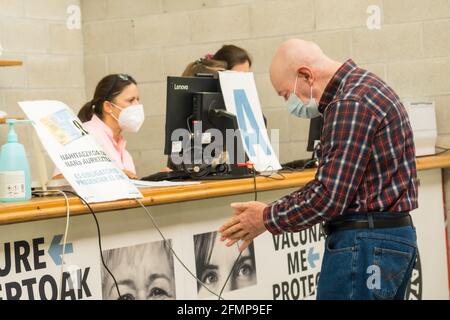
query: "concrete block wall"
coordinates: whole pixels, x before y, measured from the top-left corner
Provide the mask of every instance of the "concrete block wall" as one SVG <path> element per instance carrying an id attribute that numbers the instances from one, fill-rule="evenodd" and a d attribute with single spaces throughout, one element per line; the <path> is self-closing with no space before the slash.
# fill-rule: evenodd
<path id="1" fill-rule="evenodd" d="M 450 4 L 444 0 L 435 1 L 431 6 L 427 1 L 415 0 L 347 0 L 344 6 L 341 2 L 328 0 L 222 0 L 185 1 L 181 0 L 144 0 L 128 2 L 124 0 L 81 0 L 84 22 L 86 93 L 90 98 L 97 82 L 103 75 L 114 72 L 126 72 L 135 76 L 140 83 L 142 100 L 146 107 L 146 128 L 138 136 L 129 136 L 129 147 L 135 158 L 141 175 L 157 170 L 164 162 L 162 151 L 163 131 L 156 130 L 164 120 L 165 106 L 165 83 L 167 75 L 180 75 L 187 63 L 207 53 L 216 51 L 223 43 L 232 43 L 246 48 L 254 58 L 253 70 L 264 112 L 268 118 L 270 127 L 280 129 L 280 157 L 282 162 L 308 156 L 304 149 L 307 137 L 308 122 L 288 117 L 282 101 L 272 89 L 268 75 L 268 67 L 275 49 L 283 41 L 294 36 L 315 41 L 333 58 L 342 61 L 350 58 L 388 81 L 405 101 L 416 100 L 435 100 L 437 104 L 439 135 L 450 135 L 449 116 L 450 82 L 446 81 L 450 65 L 450 37 L 447 31 L 450 24 Z M 374 5 L 380 7 L 382 20 L 380 30 L 371 30 L 367 27 L 368 7 Z M 142 155 L 155 154 L 150 161 Z"/>
<path id="2" fill-rule="evenodd" d="M 79 0 L 0 0 L 0 60 L 23 60 L 23 66 L 17 67 L 0 68 L 0 110 L 5 111 L 12 116 L 24 116 L 17 103 L 18 101 L 39 99 L 60 100 L 73 107 L 77 107 L 86 100 L 85 93 L 84 59 L 83 36 L 81 28 L 77 30 L 72 30 L 67 27 L 67 19 L 71 16 L 67 9 L 72 5 L 80 6 Z M 28 126 L 22 126 L 18 129 L 20 141 L 25 145 L 29 157 L 34 180 L 37 176 L 37 171 L 34 167 L 32 141 L 31 137 L 34 129 Z M 0 144 L 4 144 L 6 137 L 6 126 L 0 126 Z M 54 167 L 48 158 L 48 174 L 51 175 Z"/>

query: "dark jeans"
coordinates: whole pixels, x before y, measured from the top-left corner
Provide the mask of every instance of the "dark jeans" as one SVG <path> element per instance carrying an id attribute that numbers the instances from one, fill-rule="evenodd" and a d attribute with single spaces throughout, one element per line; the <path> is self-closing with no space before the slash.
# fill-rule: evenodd
<path id="1" fill-rule="evenodd" d="M 328 236 L 325 243 L 325 251 L 322 263 L 322 267 L 317 290 L 317 300 L 374 300 L 378 299 L 403 300 L 405 296 L 405 292 L 413 269 L 417 253 L 416 232 L 413 226 L 406 227 L 369 229 L 357 229 L 337 231 Z M 385 214 L 378 214 L 374 219 L 387 217 Z"/>

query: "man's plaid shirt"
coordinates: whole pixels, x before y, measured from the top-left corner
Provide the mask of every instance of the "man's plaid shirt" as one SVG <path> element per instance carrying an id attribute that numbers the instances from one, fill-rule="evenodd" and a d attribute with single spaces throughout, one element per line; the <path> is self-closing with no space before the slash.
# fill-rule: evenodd
<path id="1" fill-rule="evenodd" d="M 314 180 L 301 189 L 269 205 L 264 211 L 264 219 L 266 228 L 275 235 L 285 231 L 293 232 L 308 228 L 320 222 L 327 221 L 344 214 L 374 212 L 401 212 L 410 211 L 418 207 L 415 153 L 412 131 L 406 110 L 393 90 L 377 76 L 356 66 L 352 60 L 347 60 L 336 73 L 328 84 L 320 101 L 319 110 L 325 120 L 321 136 L 321 146 L 318 170 Z"/>

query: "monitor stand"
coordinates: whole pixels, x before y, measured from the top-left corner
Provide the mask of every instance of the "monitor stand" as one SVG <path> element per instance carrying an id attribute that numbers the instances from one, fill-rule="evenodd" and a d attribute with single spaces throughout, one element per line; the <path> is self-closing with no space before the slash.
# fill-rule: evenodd
<path id="1" fill-rule="evenodd" d="M 250 172 L 246 166 L 244 166 L 230 165 L 226 171 L 217 170 L 213 173 L 212 171 L 207 174 L 203 176 L 197 176 L 194 174 L 191 175 L 191 178 L 195 180 L 217 180 L 238 179 L 249 178 L 253 176 L 253 173 Z"/>

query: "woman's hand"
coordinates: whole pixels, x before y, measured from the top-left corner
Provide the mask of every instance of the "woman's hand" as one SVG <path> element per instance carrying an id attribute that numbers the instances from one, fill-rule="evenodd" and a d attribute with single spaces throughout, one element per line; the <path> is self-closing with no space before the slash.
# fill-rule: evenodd
<path id="1" fill-rule="evenodd" d="M 129 177 L 127 178 L 134 179 L 138 179 L 137 175 L 134 173 L 130 171 L 124 169 L 123 172 Z"/>

